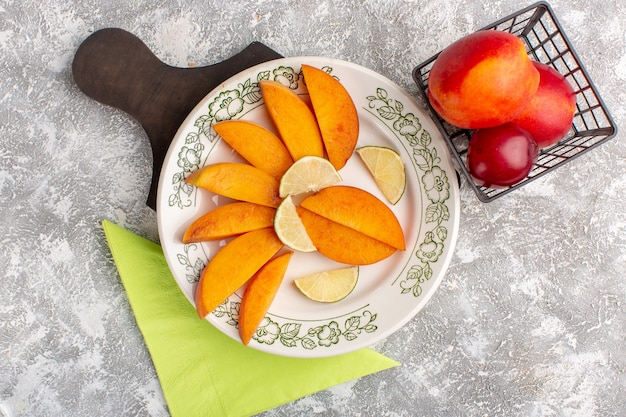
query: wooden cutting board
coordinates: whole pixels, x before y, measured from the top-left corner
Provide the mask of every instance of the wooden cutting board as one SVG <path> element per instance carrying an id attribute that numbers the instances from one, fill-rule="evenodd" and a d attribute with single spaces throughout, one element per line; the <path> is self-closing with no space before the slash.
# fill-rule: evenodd
<path id="1" fill-rule="evenodd" d="M 185 118 L 203 97 L 225 80 L 247 68 L 283 56 L 261 43 L 253 42 L 240 52 L 224 61 L 203 67 L 183 68 L 169 66 L 158 59 L 146 45 L 133 34 L 119 28 L 105 28 L 94 33 L 84 40 L 77 50 L 73 62 L 72 69 L 74 80 L 82 92 L 99 102 L 117 108 L 127 113 L 140 123 L 150 140 L 153 156 L 153 173 L 146 205 L 155 210 L 158 181 L 163 162 L 171 141 Z"/>

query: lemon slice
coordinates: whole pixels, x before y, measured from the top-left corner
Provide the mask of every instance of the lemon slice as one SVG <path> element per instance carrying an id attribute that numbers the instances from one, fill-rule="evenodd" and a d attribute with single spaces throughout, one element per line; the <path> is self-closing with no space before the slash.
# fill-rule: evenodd
<path id="1" fill-rule="evenodd" d="M 296 195 L 308 192 L 314 192 L 326 187 L 336 184 L 342 180 L 340 175 L 331 163 L 327 159 L 317 156 L 306 156 L 299 159 L 292 164 L 283 175 L 280 181 L 279 188 L 279 193 L 280 197 L 285 197 L 289 195 Z"/>
<path id="2" fill-rule="evenodd" d="M 365 146 L 355 150 L 359 155 L 372 175 L 377 185 L 387 200 L 393 205 L 397 203 L 403 195 L 406 188 L 406 176 L 403 162 L 399 154 L 394 150 L 390 148 L 377 146 Z"/>
<path id="3" fill-rule="evenodd" d="M 353 266 L 344 268 L 309 274 L 293 280 L 296 287 L 308 298 L 314 301 L 330 303 L 339 301 L 345 298 L 352 292 L 358 282 L 359 266 Z"/>
<path id="4" fill-rule="evenodd" d="M 316 248 L 310 238 L 297 212 L 290 194 L 282 201 L 276 209 L 274 220 L 274 228 L 277 235 L 283 244 L 293 250 L 303 252 L 314 252 Z"/>

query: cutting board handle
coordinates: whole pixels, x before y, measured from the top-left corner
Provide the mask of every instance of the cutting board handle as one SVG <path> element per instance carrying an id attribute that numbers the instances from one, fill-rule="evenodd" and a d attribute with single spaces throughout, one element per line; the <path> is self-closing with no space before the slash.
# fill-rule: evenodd
<path id="1" fill-rule="evenodd" d="M 156 198 L 159 176 L 163 162 L 171 141 L 182 122 L 200 100 L 213 89 L 228 78 L 254 65 L 282 56 L 260 42 L 253 42 L 240 52 L 224 61 L 203 67 L 183 68 L 170 66 L 160 61 L 144 43 L 133 34 L 119 28 L 106 28 L 97 31 L 84 40 L 77 50 L 72 65 L 72 73 L 77 86 L 88 96 L 99 102 L 119 109 L 129 114 L 143 127 L 150 141 L 153 155 L 153 173 L 147 201 L 148 206 L 156 210 Z"/>

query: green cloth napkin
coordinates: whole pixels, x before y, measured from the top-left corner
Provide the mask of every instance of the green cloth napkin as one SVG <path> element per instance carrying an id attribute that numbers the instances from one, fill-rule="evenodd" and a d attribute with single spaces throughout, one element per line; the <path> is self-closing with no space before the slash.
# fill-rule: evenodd
<path id="1" fill-rule="evenodd" d="M 245 346 L 223 334 L 206 321 L 198 318 L 195 310 L 179 289 L 169 269 L 160 246 L 108 221 L 103 221 L 103 228 L 131 306 L 152 358 L 171 416 L 179 417 L 225 416 L 229 417 L 250 416 L 338 384 L 399 365 L 399 363 L 370 349 L 363 349 L 352 353 L 326 358 L 305 359 L 282 357 L 261 352 Z"/>

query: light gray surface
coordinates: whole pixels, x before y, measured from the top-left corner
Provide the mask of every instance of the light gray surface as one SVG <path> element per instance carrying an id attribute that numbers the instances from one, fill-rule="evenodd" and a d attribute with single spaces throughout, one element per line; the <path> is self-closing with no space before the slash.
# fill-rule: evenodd
<path id="1" fill-rule="evenodd" d="M 205 65 L 225 59 L 256 39 L 287 56 L 322 55 L 351 61 L 375 70 L 415 94 L 410 72 L 416 65 L 461 36 L 531 3 L 514 1 L 354 1 L 150 1 L 0 0 L 0 416 L 168 416 L 159 384 L 99 226 L 106 218 L 153 240 L 158 240 L 155 214 L 145 206 L 152 163 L 148 141 L 142 129 L 125 114 L 92 101 L 74 86 L 69 66 L 77 47 L 91 32 L 104 27 L 120 27 L 137 35 L 165 62 L 174 66 Z M 612 141 L 522 189 L 489 204 L 480 203 L 471 190 L 463 186 L 460 234 L 451 266 L 441 286 L 424 310 L 402 329 L 374 348 L 403 363 L 400 367 L 329 389 L 270 411 L 264 416 L 626 416 L 625 282 L 626 272 L 626 151 L 623 130 Z M 619 127 L 626 122 L 626 3 L 617 1 L 562 0 L 550 2 Z"/>

